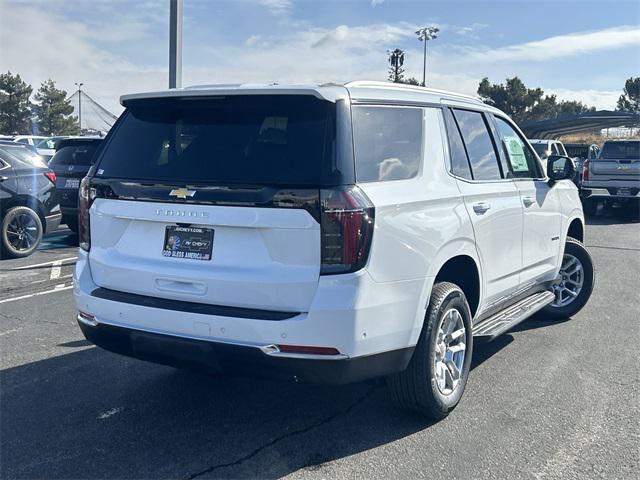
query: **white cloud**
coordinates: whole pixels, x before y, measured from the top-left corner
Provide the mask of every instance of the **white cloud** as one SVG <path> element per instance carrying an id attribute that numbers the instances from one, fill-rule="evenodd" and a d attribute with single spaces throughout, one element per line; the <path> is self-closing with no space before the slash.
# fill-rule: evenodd
<path id="1" fill-rule="evenodd" d="M 545 94 L 555 94 L 559 100 L 575 100 L 580 101 L 589 106 L 594 106 L 598 110 L 614 110 L 618 99 L 621 94 L 621 90 L 604 90 L 586 89 L 582 90 L 560 89 L 545 89 Z"/>
<path id="2" fill-rule="evenodd" d="M 258 3 L 268 9 L 271 14 L 278 16 L 287 15 L 290 13 L 292 6 L 291 0 L 258 0 Z"/>
<path id="3" fill-rule="evenodd" d="M 544 61 L 624 47 L 633 46 L 640 46 L 640 27 L 634 26 L 622 26 L 595 31 L 572 33 L 550 37 L 540 40 L 494 49 L 480 49 L 474 48 L 468 49 L 468 54 L 465 60 L 474 61 L 480 61 L 484 63 L 514 61 Z"/>
<path id="4" fill-rule="evenodd" d="M 382 4 L 386 0 L 371 0 L 370 4 L 371 4 L 372 7 L 375 7 Z"/>

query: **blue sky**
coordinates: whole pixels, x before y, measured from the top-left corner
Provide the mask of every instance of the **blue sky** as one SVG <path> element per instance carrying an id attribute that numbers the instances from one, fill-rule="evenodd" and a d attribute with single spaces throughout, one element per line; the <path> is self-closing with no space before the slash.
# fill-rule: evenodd
<path id="1" fill-rule="evenodd" d="M 479 80 L 486 75 L 493 83 L 518 74 L 530 87 L 540 87 L 565 99 L 578 99 L 601 108 L 612 108 L 627 77 L 640 74 L 640 3 L 636 1 L 455 1 L 348 0 L 342 1 L 246 0 L 234 1 L 184 0 L 184 83 L 272 82 L 287 83 L 342 81 L 354 79 L 384 79 L 387 73 L 386 50 L 398 47 L 406 50 L 405 66 L 408 75 L 422 77 L 422 49 L 413 32 L 418 26 L 435 25 L 441 29 L 439 38 L 429 43 L 428 85 L 474 94 Z M 70 91 L 75 81 L 83 81 L 87 92 L 106 107 L 118 114 L 118 96 L 124 93 L 164 88 L 167 82 L 168 0 L 0 0 L 0 71 L 18 72 L 33 86 L 50 77 Z"/>

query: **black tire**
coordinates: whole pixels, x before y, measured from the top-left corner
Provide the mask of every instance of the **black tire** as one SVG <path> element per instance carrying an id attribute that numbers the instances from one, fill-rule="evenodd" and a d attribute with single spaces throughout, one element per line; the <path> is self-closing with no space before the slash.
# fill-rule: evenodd
<path id="1" fill-rule="evenodd" d="M 582 287 L 579 293 L 569 304 L 562 306 L 555 306 L 552 304 L 541 310 L 542 317 L 546 319 L 557 320 L 570 318 L 580 311 L 587 303 L 592 293 L 595 282 L 595 268 L 591 257 L 588 251 L 581 242 L 574 238 L 568 237 L 565 244 L 564 253 L 576 257 L 581 264 L 584 275 Z"/>
<path id="2" fill-rule="evenodd" d="M 412 358 L 406 370 L 386 378 L 393 402 L 402 408 L 415 411 L 429 418 L 437 420 L 444 418 L 455 408 L 463 394 L 470 368 L 473 347 L 472 324 L 472 318 L 469 306 L 463 292 L 457 285 L 447 282 L 441 282 L 435 284 L 432 290 L 430 302 L 421 334 Z M 438 332 L 443 316 L 451 309 L 458 310 L 464 324 L 466 349 L 458 383 L 450 394 L 443 394 L 438 386 L 435 369 L 435 358 L 438 340 Z"/>
<path id="3" fill-rule="evenodd" d="M 3 219 L 0 228 L 1 245 L 2 249 L 3 257 L 14 258 L 22 258 L 30 255 L 36 250 L 42 239 L 43 235 L 43 228 L 41 220 L 35 211 L 28 207 L 20 206 L 9 209 Z M 15 231 L 15 227 L 24 228 L 28 227 L 29 236 L 26 241 L 24 233 L 20 238 Z"/>
<path id="4" fill-rule="evenodd" d="M 595 199 L 589 198 L 583 199 L 584 200 L 582 201 L 584 214 L 589 216 L 593 216 L 596 214 L 598 206 L 598 201 Z"/>

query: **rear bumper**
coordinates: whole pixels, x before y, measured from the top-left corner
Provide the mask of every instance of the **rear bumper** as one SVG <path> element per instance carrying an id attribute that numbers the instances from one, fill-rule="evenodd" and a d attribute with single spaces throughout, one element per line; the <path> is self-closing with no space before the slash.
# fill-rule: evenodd
<path id="1" fill-rule="evenodd" d="M 46 222 L 45 229 L 45 233 L 49 233 L 57 229 L 61 222 L 62 217 L 62 213 L 59 211 L 55 213 L 45 217 Z"/>
<path id="2" fill-rule="evenodd" d="M 583 198 L 602 198 L 623 199 L 636 198 L 640 199 L 640 188 L 636 187 L 591 187 L 583 186 L 581 193 Z M 619 189 L 623 189 L 629 192 L 631 194 L 618 194 Z"/>
<path id="3" fill-rule="evenodd" d="M 321 277 L 312 304 L 307 312 L 280 312 L 214 305 L 139 295 L 100 288 L 93 280 L 87 254 L 80 249 L 74 275 L 74 296 L 78 310 L 90 314 L 96 321 L 81 325 L 86 337 L 91 341 L 109 350 L 146 360 L 172 364 L 188 363 L 211 368 L 221 363 L 223 370 L 234 373 L 326 383 L 346 383 L 394 373 L 406 368 L 423 324 L 425 279 L 376 284 L 365 270 L 352 274 Z M 278 351 L 275 345 L 287 345 L 336 348 L 340 355 L 313 355 Z M 144 344 L 170 344 L 171 355 L 159 356 L 152 346 L 147 349 L 136 346 L 139 337 Z M 192 354 L 201 350 L 206 353 Z"/>
<path id="4" fill-rule="evenodd" d="M 268 346 L 242 345 L 209 341 L 141 331 L 128 328 L 86 321 L 79 318 L 78 323 L 86 339 L 98 346 L 112 352 L 156 363 L 211 372 L 309 383 L 342 384 L 388 375 L 406 368 L 413 352 L 413 347 L 357 358 L 340 357 L 327 360 L 283 357 L 268 354 Z"/>

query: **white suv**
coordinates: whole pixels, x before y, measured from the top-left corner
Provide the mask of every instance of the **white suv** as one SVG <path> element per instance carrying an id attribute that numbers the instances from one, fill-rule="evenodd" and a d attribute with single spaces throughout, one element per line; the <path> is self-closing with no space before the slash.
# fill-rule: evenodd
<path id="1" fill-rule="evenodd" d="M 579 311 L 589 299 L 594 280 L 591 259 L 582 245 L 584 224 L 578 192 L 570 180 L 574 166 L 567 157 L 551 157 L 549 176 L 518 128 L 501 112 L 471 97 L 423 88 L 371 82 L 354 82 L 344 85 L 298 86 L 206 86 L 124 96 L 121 100 L 126 109 L 106 139 L 88 176 L 82 182 L 80 196 L 80 252 L 73 281 L 79 324 L 86 338 L 105 349 L 142 359 L 182 367 L 204 367 L 217 371 L 313 382 L 346 383 L 385 375 L 398 404 L 436 418 L 443 418 L 459 401 L 467 380 L 474 341 L 492 339 L 542 308 L 547 317 L 565 318 Z"/>

